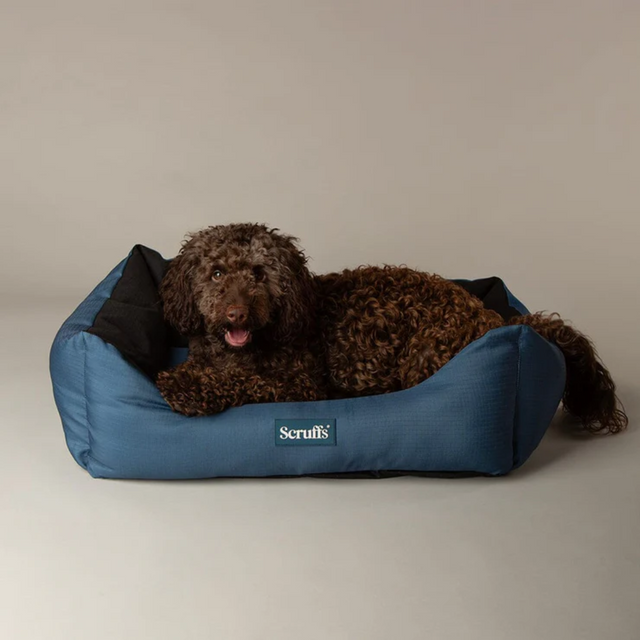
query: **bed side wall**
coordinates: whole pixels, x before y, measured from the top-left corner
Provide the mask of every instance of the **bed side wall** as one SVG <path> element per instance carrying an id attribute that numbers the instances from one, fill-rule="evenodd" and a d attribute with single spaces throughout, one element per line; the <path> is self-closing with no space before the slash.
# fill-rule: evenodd
<path id="1" fill-rule="evenodd" d="M 86 357 L 86 336 L 83 332 L 90 326 L 120 278 L 128 260 L 129 255 L 110 272 L 78 306 L 57 332 L 51 349 L 49 362 L 55 403 L 60 414 L 67 445 L 74 459 L 83 467 L 87 468 L 87 459 L 91 446 L 89 426 L 87 420 L 85 385 Z"/>

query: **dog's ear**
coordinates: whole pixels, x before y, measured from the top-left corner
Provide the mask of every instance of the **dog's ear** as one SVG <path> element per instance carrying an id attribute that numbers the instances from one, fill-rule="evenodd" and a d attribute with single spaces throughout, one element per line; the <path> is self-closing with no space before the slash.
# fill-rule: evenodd
<path id="1" fill-rule="evenodd" d="M 306 266 L 307 258 L 293 243 L 294 238 L 284 236 L 282 240 L 284 244 L 281 254 L 281 262 L 284 271 L 281 286 L 282 293 L 278 317 L 275 327 L 274 338 L 280 342 L 288 342 L 297 337 L 307 335 L 313 321 L 317 298 L 317 292 L 314 278 Z"/>
<path id="2" fill-rule="evenodd" d="M 165 318 L 173 326 L 182 334 L 186 336 L 192 336 L 201 333 L 203 329 L 203 322 L 202 317 L 197 307 L 195 294 L 193 288 L 194 273 L 198 265 L 197 254 L 193 247 L 193 240 L 189 240 L 182 248 L 179 254 L 172 260 L 166 273 L 160 285 L 159 292 Z"/>

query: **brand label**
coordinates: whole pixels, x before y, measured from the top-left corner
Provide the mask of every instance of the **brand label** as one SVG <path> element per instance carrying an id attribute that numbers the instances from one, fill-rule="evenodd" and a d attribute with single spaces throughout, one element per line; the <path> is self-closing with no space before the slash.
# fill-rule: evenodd
<path id="1" fill-rule="evenodd" d="M 322 419 L 275 419 L 275 443 L 279 446 L 331 446 L 336 445 L 337 441 L 336 436 L 336 419 Z"/>

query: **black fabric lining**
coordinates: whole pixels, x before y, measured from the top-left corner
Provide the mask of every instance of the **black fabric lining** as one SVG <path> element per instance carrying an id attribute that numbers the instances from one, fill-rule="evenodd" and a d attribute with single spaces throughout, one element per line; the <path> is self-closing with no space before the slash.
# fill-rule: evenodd
<path id="1" fill-rule="evenodd" d="M 168 361 L 169 351 L 171 344 L 186 346 L 186 340 L 180 338 L 164 319 L 158 291 L 159 286 L 170 261 L 164 259 L 158 252 L 141 245 L 135 245 L 121 275 L 109 298 L 95 317 L 94 322 L 87 332 L 95 335 L 118 349 L 125 360 L 153 379 Z"/>
<path id="2" fill-rule="evenodd" d="M 164 321 L 158 289 L 170 261 L 165 259 L 156 251 L 142 245 L 135 245 L 121 275 L 111 295 L 96 316 L 93 324 L 87 331 L 117 348 L 126 360 L 153 380 L 157 372 L 168 365 L 171 347 L 187 347 L 187 340 Z M 481 300 L 487 308 L 494 310 L 507 320 L 521 314 L 510 305 L 504 284 L 498 276 L 470 281 L 452 280 Z M 382 471 L 378 473 L 396 473 Z"/>
<path id="3" fill-rule="evenodd" d="M 509 320 L 514 317 L 522 315 L 520 312 L 509 304 L 509 298 L 503 281 L 499 277 L 492 277 L 468 281 L 462 280 L 451 280 L 461 286 L 470 293 L 481 300 L 486 308 L 493 310 L 500 314 L 504 320 Z"/>

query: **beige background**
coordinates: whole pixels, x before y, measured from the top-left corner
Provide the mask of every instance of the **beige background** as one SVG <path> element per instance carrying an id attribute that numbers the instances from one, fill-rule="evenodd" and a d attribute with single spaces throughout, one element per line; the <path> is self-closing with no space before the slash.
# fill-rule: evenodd
<path id="1" fill-rule="evenodd" d="M 300 237 L 317 273 L 363 263 L 403 263 L 456 278 L 499 274 L 534 309 L 558 310 L 593 335 L 615 372 L 634 372 L 629 356 L 640 352 L 619 337 L 636 333 L 638 317 L 640 162 L 640 8 L 635 1 L 513 2 L 343 2 L 8 2 L 1 0 L 0 207 L 3 228 L 0 267 L 3 293 L 55 297 L 63 293 L 81 297 L 138 241 L 173 256 L 185 231 L 228 221 L 263 221 Z"/>
<path id="2" fill-rule="evenodd" d="M 0 0 L 0 279 L 3 377 L 0 418 L 4 443 L 0 452 L 0 566 L 6 569 L 0 588 L 0 632 L 13 640 L 49 638 L 346 638 L 637 639 L 640 627 L 636 596 L 640 592 L 638 430 L 600 442 L 576 442 L 554 429 L 523 472 L 499 481 L 280 482 L 138 483 L 92 481 L 67 455 L 50 391 L 45 358 L 55 330 L 78 302 L 136 242 L 173 256 L 185 231 L 234 220 L 265 222 L 300 237 L 317 273 L 363 263 L 401 263 L 453 277 L 501 276 L 532 310 L 557 310 L 594 338 L 618 382 L 631 416 L 637 415 L 639 336 L 640 6 L 637 1 L 348 1 L 14 1 Z"/>

